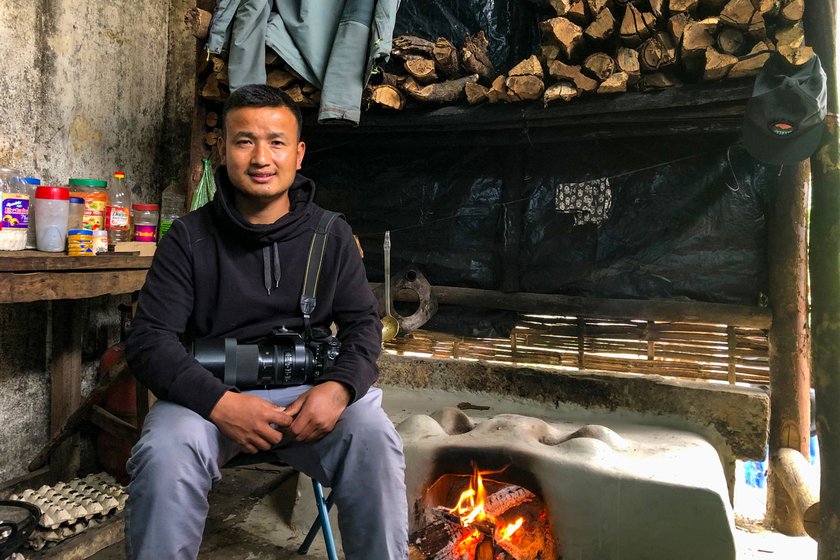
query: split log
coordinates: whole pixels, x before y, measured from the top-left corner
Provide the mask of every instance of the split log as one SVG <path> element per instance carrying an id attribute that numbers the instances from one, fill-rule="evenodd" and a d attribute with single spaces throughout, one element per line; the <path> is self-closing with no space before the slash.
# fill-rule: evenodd
<path id="1" fill-rule="evenodd" d="M 517 100 L 509 92 L 505 83 L 505 77 L 500 75 L 493 82 L 487 93 L 487 98 L 490 103 L 511 102 Z"/>
<path id="2" fill-rule="evenodd" d="M 659 89 L 663 89 L 674 86 L 681 85 L 681 82 L 671 74 L 666 72 L 654 72 L 656 73 L 647 74 L 642 77 L 641 84 L 642 90 Z"/>
<path id="3" fill-rule="evenodd" d="M 608 9 L 604 9 L 596 16 L 594 20 L 584 31 L 586 37 L 594 42 L 602 42 L 612 37 L 616 23 L 611 11 Z"/>
<path id="4" fill-rule="evenodd" d="M 752 0 L 754 5 L 758 10 L 761 15 L 765 17 L 772 17 L 776 15 L 778 11 L 779 7 L 779 0 Z"/>
<path id="5" fill-rule="evenodd" d="M 219 82 L 215 74 L 216 73 L 211 73 L 208 77 L 201 89 L 200 94 L 201 97 L 210 101 L 218 102 L 222 102 L 226 99 L 228 95 L 222 91 L 219 86 Z"/>
<path id="6" fill-rule="evenodd" d="M 714 43 L 714 32 L 717 28 L 718 22 L 718 18 L 707 18 L 700 21 L 689 21 L 685 27 L 682 36 L 682 47 L 681 52 L 683 59 L 695 56 L 700 56 L 704 55 L 706 48 L 711 47 Z"/>
<path id="7" fill-rule="evenodd" d="M 496 518 L 500 516 L 512 508 L 525 503 L 533 501 L 536 497 L 533 493 L 521 486 L 510 484 L 495 492 L 486 498 L 485 511 L 489 516 Z"/>
<path id="8" fill-rule="evenodd" d="M 430 59 L 422 58 L 412 58 L 414 59 L 404 61 L 404 67 L 407 72 L 416 79 L 416 81 L 422 84 L 427 84 L 437 81 L 438 78 L 435 67 L 435 63 Z"/>
<path id="9" fill-rule="evenodd" d="M 541 79 L 544 78 L 543 68 L 538 58 L 534 54 L 530 57 L 522 61 L 516 65 L 508 72 L 508 76 L 535 76 Z"/>
<path id="10" fill-rule="evenodd" d="M 309 101 L 312 103 L 312 106 L 318 106 L 320 105 L 321 95 L 321 90 L 317 90 L 308 96 Z"/>
<path id="11" fill-rule="evenodd" d="M 209 146 L 216 146 L 220 138 L 222 138 L 222 131 L 218 128 L 214 128 L 213 130 L 209 131 L 205 134 L 205 143 Z"/>
<path id="12" fill-rule="evenodd" d="M 539 25 L 545 37 L 549 38 L 558 44 L 561 56 L 567 61 L 573 60 L 576 56 L 578 51 L 584 42 L 583 29 L 564 17 L 558 17 L 541 22 Z"/>
<path id="13" fill-rule="evenodd" d="M 482 102 L 488 99 L 488 88 L 478 83 L 467 83 L 465 86 L 465 92 L 467 101 L 471 106 Z"/>
<path id="14" fill-rule="evenodd" d="M 304 95 L 308 95 L 312 93 L 318 89 L 318 88 L 311 84 L 307 82 L 304 82 L 301 86 L 301 91 L 302 91 Z"/>
<path id="15" fill-rule="evenodd" d="M 677 14 L 669 18 L 667 25 L 668 30 L 672 37 L 674 38 L 675 44 L 679 45 L 680 43 L 686 26 L 690 20 L 688 14 L 683 13 L 681 14 Z"/>
<path id="16" fill-rule="evenodd" d="M 392 39 L 392 49 L 391 54 L 405 60 L 416 58 L 429 58 L 433 56 L 434 43 L 430 41 L 414 36 L 408 35 L 403 35 Z"/>
<path id="17" fill-rule="evenodd" d="M 777 47 L 781 50 L 782 47 L 798 48 L 804 45 L 804 29 L 802 23 L 799 22 L 789 26 L 777 27 L 775 35 L 776 43 Z"/>
<path id="18" fill-rule="evenodd" d="M 413 534 L 410 539 L 411 543 L 422 553 L 428 558 L 437 557 L 444 558 L 446 554 L 452 554 L 452 549 L 459 540 L 471 531 L 471 530 L 450 522 L 443 519 L 437 519 L 432 523 L 427 525 Z"/>
<path id="19" fill-rule="evenodd" d="M 773 50 L 773 44 L 769 41 L 764 41 L 756 44 L 748 55 L 734 65 L 729 72 L 728 77 L 733 79 L 748 76 L 756 75 L 763 66 L 769 57 L 771 53 L 757 54 L 763 51 L 768 51 Z"/>
<path id="20" fill-rule="evenodd" d="M 656 19 L 652 13 L 646 12 L 641 12 L 632 4 L 628 4 L 620 27 L 620 37 L 623 43 L 628 46 L 635 47 L 639 45 L 652 34 L 655 29 Z"/>
<path id="21" fill-rule="evenodd" d="M 567 65 L 559 61 L 553 61 L 549 67 L 549 75 L 554 78 L 560 80 L 566 80 L 572 82 L 576 88 L 584 92 L 591 92 L 596 90 L 598 86 L 598 82 L 583 74 L 580 66 Z"/>
<path id="22" fill-rule="evenodd" d="M 229 78 L 227 64 L 223 58 L 214 55 L 211 59 L 212 70 L 218 82 L 222 84 L 229 85 Z"/>
<path id="23" fill-rule="evenodd" d="M 668 4 L 670 13 L 674 14 L 681 13 L 692 13 L 696 12 L 698 5 L 698 0 L 669 0 L 669 4 Z"/>
<path id="24" fill-rule="evenodd" d="M 615 71 L 615 60 L 607 54 L 602 52 L 597 52 L 587 57 L 584 62 L 581 69 L 585 73 L 601 82 L 608 79 Z"/>
<path id="25" fill-rule="evenodd" d="M 802 530 L 815 539 L 819 540 L 820 519 L 819 494 L 819 481 L 810 464 L 799 451 L 788 448 L 782 448 L 771 460 L 770 467 L 774 474 L 781 482 L 796 509 L 797 521 L 802 524 Z"/>
<path id="26" fill-rule="evenodd" d="M 294 101 L 298 104 L 302 104 L 309 100 L 304 97 L 299 84 L 294 84 L 282 90 Z"/>
<path id="27" fill-rule="evenodd" d="M 793 23 L 800 21 L 804 15 L 804 0 L 788 0 L 783 3 L 778 15 L 784 20 Z"/>
<path id="28" fill-rule="evenodd" d="M 485 539 L 481 542 L 480 542 L 476 548 L 475 555 L 475 560 L 494 560 L 494 550 L 493 543 L 492 539 Z"/>
<path id="29" fill-rule="evenodd" d="M 408 76 L 402 86 L 403 90 L 416 100 L 429 103 L 439 103 L 444 104 L 457 102 L 463 99 L 465 95 L 464 88 L 466 83 L 475 83 L 478 79 L 477 74 L 465 77 L 438 83 L 421 86 L 412 78 Z"/>
<path id="30" fill-rule="evenodd" d="M 553 61 L 557 59 L 560 54 L 560 47 L 556 43 L 552 42 L 550 43 L 541 45 L 541 58 L 543 63 L 547 66 Z"/>
<path id="31" fill-rule="evenodd" d="M 543 100 L 546 107 L 552 102 L 557 100 L 568 101 L 580 95 L 581 91 L 574 86 L 571 82 L 565 81 L 560 81 L 547 88 L 544 94 Z"/>
<path id="32" fill-rule="evenodd" d="M 652 12 L 657 19 L 658 20 L 663 19 L 667 11 L 665 3 L 665 0 L 650 0 L 649 4 Z"/>
<path id="33" fill-rule="evenodd" d="M 733 27 L 722 27 L 717 34 L 715 42 L 718 50 L 723 53 L 736 56 L 741 56 L 749 49 L 749 43 L 744 31 Z"/>
<path id="34" fill-rule="evenodd" d="M 647 71 L 654 71 L 674 64 L 676 60 L 676 52 L 674 44 L 669 34 L 662 32 L 657 32 L 654 36 L 645 41 L 639 50 L 639 59 L 642 67 Z"/>
<path id="35" fill-rule="evenodd" d="M 398 88 L 392 85 L 377 85 L 366 88 L 366 98 L 368 107 L 377 106 L 395 110 L 402 110 L 405 105 L 405 98 Z"/>
<path id="36" fill-rule="evenodd" d="M 184 17 L 184 23 L 194 37 L 200 40 L 204 40 L 208 37 L 210 24 L 213 13 L 194 7 L 187 11 Z"/>
<path id="37" fill-rule="evenodd" d="M 800 66 L 804 64 L 813 57 L 814 51 L 811 47 L 805 46 L 796 47 L 782 46 L 778 46 L 778 52 L 793 65 Z"/>
<path id="38" fill-rule="evenodd" d="M 565 15 L 566 18 L 573 23 L 581 27 L 586 26 L 589 20 L 586 11 L 586 3 L 582 0 L 578 0 L 577 2 L 573 2 L 569 10 Z"/>
<path id="39" fill-rule="evenodd" d="M 708 47 L 705 53 L 705 62 L 703 78 L 706 81 L 711 81 L 723 79 L 734 65 L 738 62 L 738 58 L 732 55 L 720 53 L 712 47 Z"/>
<path id="40" fill-rule="evenodd" d="M 515 96 L 517 100 L 533 100 L 538 99 L 543 95 L 544 89 L 544 84 L 543 80 L 536 76 L 530 75 L 523 75 L 521 76 L 513 76 L 509 77 L 505 80 L 505 84 L 508 89 L 509 94 Z"/>
<path id="41" fill-rule="evenodd" d="M 567 14 L 571 8 L 572 0 L 548 0 L 548 2 L 555 11 L 557 16 L 563 16 Z"/>
<path id="42" fill-rule="evenodd" d="M 477 33 L 466 37 L 460 52 L 462 65 L 469 73 L 477 75 L 488 83 L 494 79 L 496 73 L 490 60 L 487 53 L 489 43 L 483 30 Z"/>
<path id="43" fill-rule="evenodd" d="M 634 85 L 640 78 L 640 70 L 639 55 L 636 50 L 620 47 L 616 51 L 616 67 L 618 70 L 628 74 L 628 85 Z"/>
<path id="44" fill-rule="evenodd" d="M 219 121 L 219 116 L 217 112 L 213 111 L 210 111 L 206 113 L 205 119 L 205 123 L 208 127 L 212 128 L 216 127 Z"/>
<path id="45" fill-rule="evenodd" d="M 428 560 L 428 556 L 421 551 L 414 544 L 409 544 L 409 560 Z"/>
<path id="46" fill-rule="evenodd" d="M 450 79 L 457 78 L 462 76 L 458 56 L 457 49 L 450 41 L 443 37 L 439 37 L 434 44 L 432 55 L 438 67 L 445 78 Z"/>
<path id="47" fill-rule="evenodd" d="M 585 0 L 587 9 L 589 14 L 590 18 L 593 19 L 605 9 L 609 9 L 612 2 L 612 0 Z"/>
<path id="48" fill-rule="evenodd" d="M 288 87 L 296 81 L 295 76 L 289 72 L 279 69 L 269 71 L 266 77 L 266 85 L 283 89 Z"/>
<path id="49" fill-rule="evenodd" d="M 597 93 L 602 94 L 625 92 L 627 91 L 628 75 L 622 72 L 617 72 L 612 74 L 609 78 L 600 84 L 597 90 Z"/>
<path id="50" fill-rule="evenodd" d="M 764 19 L 758 8 L 754 6 L 750 0 L 730 0 L 723 9 L 720 14 L 719 20 L 721 25 L 725 25 L 746 31 L 751 35 L 757 37 L 763 37 L 765 34 L 765 28 Z"/>
<path id="51" fill-rule="evenodd" d="M 380 85 L 389 85 L 399 87 L 406 78 L 407 77 L 403 75 L 399 75 L 387 72 L 381 72 Z"/>
<path id="52" fill-rule="evenodd" d="M 265 66 L 272 66 L 276 64 L 281 60 L 278 54 L 271 48 L 267 47 L 265 50 Z"/>

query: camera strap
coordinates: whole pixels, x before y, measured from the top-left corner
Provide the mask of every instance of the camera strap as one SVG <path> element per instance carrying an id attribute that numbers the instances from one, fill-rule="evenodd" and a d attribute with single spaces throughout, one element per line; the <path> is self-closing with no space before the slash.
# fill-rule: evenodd
<path id="1" fill-rule="evenodd" d="M 316 229 L 311 242 L 300 301 L 300 307 L 303 314 L 305 331 L 307 340 L 312 340 L 311 315 L 316 306 L 316 291 L 326 246 L 327 235 L 334 221 L 339 217 L 343 217 L 342 214 L 325 210 Z"/>

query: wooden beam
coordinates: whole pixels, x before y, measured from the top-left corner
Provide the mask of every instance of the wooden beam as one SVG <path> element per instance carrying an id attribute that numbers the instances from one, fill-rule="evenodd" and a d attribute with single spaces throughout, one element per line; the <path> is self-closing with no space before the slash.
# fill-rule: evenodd
<path id="1" fill-rule="evenodd" d="M 837 475 L 840 471 L 840 395 L 840 371 L 837 366 L 840 361 L 840 259 L 840 229 L 836 226 L 840 212 L 840 141 L 834 116 L 821 146 L 811 159 L 812 185 L 810 248 L 809 260 L 811 285 L 812 367 L 816 397 L 816 420 L 821 452 L 821 488 L 820 497 L 821 521 L 818 560 L 840 560 L 840 479 Z M 837 48 L 836 29 L 837 0 L 807 2 L 805 13 L 805 22 L 809 43 L 819 56 L 828 78 L 828 113 L 838 114 Z"/>
<path id="2" fill-rule="evenodd" d="M 768 242 L 769 294 L 770 307 L 774 310 L 774 321 L 769 333 L 769 367 L 771 391 L 771 409 L 769 451 L 771 458 L 784 448 L 791 448 L 804 455 L 809 454 L 810 422 L 810 397 L 811 377 L 807 331 L 808 316 L 806 224 L 809 195 L 810 168 L 807 162 L 783 167 L 767 219 Z M 771 471 L 768 483 L 767 522 L 782 533 L 790 535 L 804 535 L 801 521 L 782 486 L 782 481 Z"/>
<path id="3" fill-rule="evenodd" d="M 62 427 L 81 403 L 81 353 L 82 319 L 77 303 L 73 301 L 58 301 L 52 305 L 52 350 L 50 394 L 50 432 L 53 437 L 61 431 Z M 65 480 L 75 476 L 79 467 L 80 455 L 77 443 L 72 439 L 57 446 L 49 464 L 52 473 L 56 480 Z"/>
<path id="4" fill-rule="evenodd" d="M 115 436 L 127 442 L 132 444 L 136 443 L 140 435 L 139 428 L 123 420 L 99 406 L 95 405 L 90 409 L 89 421 L 98 427 Z"/>
<path id="5" fill-rule="evenodd" d="M 148 269 L 152 262 L 152 257 L 132 256 L 118 256 L 98 255 L 94 257 L 73 257 L 60 253 L 53 254 L 30 250 L 23 251 L 4 252 L 0 261 L 0 272 L 42 272 L 66 270 L 73 271 L 90 271 L 114 269 L 124 270 L 129 269 Z"/>
<path id="6" fill-rule="evenodd" d="M 130 293 L 139 290 L 145 282 L 146 270 L 127 270 L 121 271 L 110 270 L 98 272 L 51 272 L 19 273 L 0 273 L 0 303 L 18 303 L 51 300 L 61 300 L 82 299 L 100 296 Z M 86 257 L 92 259 L 99 257 Z"/>
<path id="7" fill-rule="evenodd" d="M 797 534 L 802 535 L 806 534 L 819 541 L 819 482 L 811 465 L 800 452 L 789 448 L 784 448 L 771 455 L 770 471 L 780 482 L 779 491 L 784 491 L 789 498 L 789 502 L 792 509 L 789 513 L 791 517 L 795 518 L 798 528 Z"/>
<path id="8" fill-rule="evenodd" d="M 772 322 L 772 313 L 768 308 L 713 303 L 658 300 L 627 300 L 529 293 L 509 293 L 469 288 L 434 286 L 432 290 L 439 303 L 516 311 L 524 313 L 565 315 L 591 317 L 719 324 L 765 329 L 769 329 Z M 400 294 L 398 301 L 411 301 L 412 293 Z M 376 289 L 381 283 L 370 283 L 371 289 Z"/>

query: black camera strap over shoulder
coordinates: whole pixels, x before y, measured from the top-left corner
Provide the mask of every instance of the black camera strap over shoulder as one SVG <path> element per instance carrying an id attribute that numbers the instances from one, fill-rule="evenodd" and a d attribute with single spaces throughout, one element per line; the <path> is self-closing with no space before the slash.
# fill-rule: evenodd
<path id="1" fill-rule="evenodd" d="M 325 210 L 314 233 L 310 247 L 304 279 L 302 294 L 300 300 L 300 307 L 303 314 L 305 331 L 306 340 L 312 340 L 311 315 L 316 307 L 316 292 L 326 246 L 329 231 L 336 218 L 343 217 L 342 214 Z"/>

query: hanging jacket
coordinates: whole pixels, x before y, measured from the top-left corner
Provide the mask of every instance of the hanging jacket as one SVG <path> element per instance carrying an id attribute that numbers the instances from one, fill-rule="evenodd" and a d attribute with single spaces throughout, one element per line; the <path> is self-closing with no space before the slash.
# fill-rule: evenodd
<path id="1" fill-rule="evenodd" d="M 265 46 L 270 47 L 293 69 L 310 83 L 322 89 L 318 122 L 345 121 L 354 124 L 359 123 L 362 92 L 377 64 L 388 59 L 399 0 L 220 0 L 211 21 L 207 44 L 208 53 L 219 55 L 227 44 L 229 49 L 228 69 L 231 90 L 250 83 L 266 83 Z"/>
<path id="2" fill-rule="evenodd" d="M 183 405 L 207 418 L 224 391 L 232 390 L 198 363 L 183 345 L 197 339 L 237 338 L 240 343 L 252 343 L 265 338 L 272 330 L 283 326 L 292 331 L 304 331 L 300 299 L 310 243 L 323 211 L 313 201 L 315 184 L 299 174 L 289 192 L 291 211 L 271 225 L 249 224 L 233 205 L 233 190 L 224 167 L 220 167 L 216 180 L 219 187 L 213 202 L 175 221 L 159 244 L 138 301 L 137 313 L 128 335 L 126 357 L 132 373 L 160 398 Z M 336 362 L 316 382 L 332 380 L 343 383 L 351 391 L 351 402 L 364 395 L 378 375 L 376 364 L 382 341 L 376 301 L 366 279 L 364 267 L 348 223 L 337 219 L 329 232 L 317 289 L 317 304 L 312 316 L 313 327 L 327 328 L 335 321 L 342 346 Z"/>

